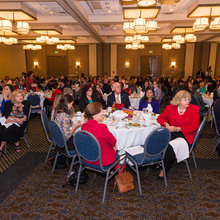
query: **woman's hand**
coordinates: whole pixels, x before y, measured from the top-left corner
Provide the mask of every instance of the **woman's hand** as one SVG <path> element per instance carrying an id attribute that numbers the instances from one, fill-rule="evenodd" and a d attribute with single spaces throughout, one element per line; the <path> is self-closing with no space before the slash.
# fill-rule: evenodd
<path id="1" fill-rule="evenodd" d="M 81 127 L 82 123 L 80 120 L 76 123 L 77 124 L 74 126 L 78 127 L 76 128 Z"/>
<path id="2" fill-rule="evenodd" d="M 117 143 L 114 147 L 113 145 L 114 150 L 117 151 Z"/>
<path id="3" fill-rule="evenodd" d="M 6 121 L 5 120 L 5 124 L 10 123 L 15 123 L 16 121 L 16 119 L 11 117 L 8 117 Z"/>
<path id="4" fill-rule="evenodd" d="M 18 124 L 22 125 L 23 123 L 22 119 L 17 118 L 15 119 Z"/>

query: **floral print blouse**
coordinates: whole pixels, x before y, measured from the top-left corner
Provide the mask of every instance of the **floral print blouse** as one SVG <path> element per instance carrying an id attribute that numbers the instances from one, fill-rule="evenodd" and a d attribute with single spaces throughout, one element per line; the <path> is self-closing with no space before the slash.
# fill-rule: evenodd
<path id="1" fill-rule="evenodd" d="M 70 129 L 72 126 L 72 121 L 70 116 L 66 113 L 57 113 L 56 117 L 55 119 L 57 123 L 58 123 L 62 130 L 66 139 L 68 139 L 73 135 Z"/>

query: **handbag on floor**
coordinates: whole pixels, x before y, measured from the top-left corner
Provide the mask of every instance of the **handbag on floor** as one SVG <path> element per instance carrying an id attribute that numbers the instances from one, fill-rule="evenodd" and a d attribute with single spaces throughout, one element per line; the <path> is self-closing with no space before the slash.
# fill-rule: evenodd
<path id="1" fill-rule="evenodd" d="M 116 186 L 117 185 L 119 193 L 124 193 L 129 191 L 133 189 L 134 189 L 133 178 L 133 177 L 130 172 L 123 172 L 125 173 L 120 173 L 116 175 L 115 180 L 114 189 Z"/>

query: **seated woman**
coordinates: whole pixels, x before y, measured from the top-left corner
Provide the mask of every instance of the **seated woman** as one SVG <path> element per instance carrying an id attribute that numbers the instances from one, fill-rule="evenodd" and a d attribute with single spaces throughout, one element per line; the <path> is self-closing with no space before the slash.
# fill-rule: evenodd
<path id="1" fill-rule="evenodd" d="M 130 88 L 133 94 L 134 92 L 137 93 L 138 92 L 136 82 L 137 84 L 137 78 L 133 76 L 133 77 L 130 78 L 130 82 L 128 86 L 129 90 Z"/>
<path id="2" fill-rule="evenodd" d="M 154 98 L 154 94 L 153 89 L 148 89 L 145 93 L 144 97 L 140 100 L 139 109 L 137 110 L 141 110 L 141 111 L 149 105 L 147 104 L 151 104 L 152 108 L 153 108 L 153 112 L 157 114 L 159 113 L 159 102 Z"/>
<path id="3" fill-rule="evenodd" d="M 98 102 L 102 104 L 103 109 L 107 108 L 106 107 L 106 103 L 104 99 L 103 98 L 103 94 L 102 92 L 99 84 L 95 85 L 93 90 L 92 99 L 94 102 Z"/>
<path id="4" fill-rule="evenodd" d="M 199 122 L 200 118 L 199 113 L 199 107 L 195 105 L 190 104 L 191 98 L 190 93 L 184 90 L 181 90 L 175 95 L 173 99 L 170 103 L 172 105 L 168 105 L 162 114 L 158 117 L 157 122 L 169 129 L 171 133 L 171 137 L 172 145 L 171 147 L 171 142 L 168 146 L 166 151 L 164 160 L 165 172 L 167 173 L 171 168 L 176 156 L 179 162 L 187 158 L 187 149 L 185 148 L 190 148 L 192 144 L 197 130 L 199 126 Z M 157 179 L 163 179 L 163 170 L 162 169 Z M 179 152 L 181 157 L 177 156 L 175 152 Z M 182 156 L 186 156 L 184 159 Z"/>
<path id="5" fill-rule="evenodd" d="M 13 92 L 13 86 L 9 84 L 6 84 L 3 89 L 2 93 L 3 97 L 3 99 L 1 103 L 1 107 L 0 111 L 1 110 L 0 112 L 3 113 L 4 104 L 10 101 L 10 97 L 12 92 Z"/>
<path id="6" fill-rule="evenodd" d="M 65 93 L 58 93 L 55 97 L 53 107 L 51 111 L 51 120 L 55 119 L 54 118 L 54 115 L 55 109 L 59 103 L 60 99 L 64 94 Z"/>
<path id="7" fill-rule="evenodd" d="M 54 118 L 61 128 L 66 139 L 68 150 L 70 150 L 74 149 L 73 136 L 73 135 L 78 127 L 79 128 L 81 125 L 81 121 L 78 121 L 74 126 L 72 120 L 72 119 L 70 116 L 70 112 L 72 108 L 73 102 L 73 97 L 68 94 L 66 94 L 61 97 L 58 104 L 55 109 L 54 114 Z"/>
<path id="8" fill-rule="evenodd" d="M 144 83 L 144 86 L 142 88 L 142 92 L 146 92 L 146 89 L 147 91 L 150 87 L 149 84 L 149 80 L 146 79 Z"/>
<path id="9" fill-rule="evenodd" d="M 92 103 L 88 104 L 85 110 L 85 114 L 84 116 L 87 121 L 87 122 L 82 124 L 82 128 L 81 129 L 89 132 L 95 136 L 100 144 L 101 150 L 101 154 L 102 162 L 103 166 L 107 166 L 113 163 L 116 159 L 116 139 L 108 129 L 108 127 L 104 124 L 100 123 L 103 119 L 103 114 L 102 107 L 101 103 L 93 102 L 95 103 Z M 99 161 L 97 161 L 91 164 L 99 165 Z"/>
<path id="10" fill-rule="evenodd" d="M 11 95 L 11 101 L 5 103 L 2 116 L 3 116 L 7 119 L 5 123 L 16 123 L 19 125 L 13 124 L 7 128 L 5 126 L 1 126 L 0 129 L 1 144 L 0 147 L 0 157 L 6 142 L 15 143 L 17 153 L 18 152 L 20 152 L 19 141 L 20 138 L 24 136 L 24 132 L 27 125 L 27 122 L 30 109 L 30 104 L 28 101 L 24 101 L 23 93 L 19 90 L 15 90 Z"/>
<path id="11" fill-rule="evenodd" d="M 93 90 L 91 84 L 88 84 L 84 86 L 82 90 L 82 96 L 79 103 L 79 110 L 82 112 L 84 112 L 85 109 L 88 104 L 93 102 L 92 96 L 93 94 Z"/>

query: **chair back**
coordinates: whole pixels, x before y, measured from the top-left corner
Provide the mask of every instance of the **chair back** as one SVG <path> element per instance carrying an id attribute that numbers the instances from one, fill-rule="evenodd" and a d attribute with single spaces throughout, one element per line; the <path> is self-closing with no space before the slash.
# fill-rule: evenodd
<path id="1" fill-rule="evenodd" d="M 159 107 L 161 108 L 165 99 L 166 96 L 165 93 L 163 93 L 159 101 Z"/>
<path id="2" fill-rule="evenodd" d="M 190 152 L 191 153 L 196 143 L 197 143 L 200 136 L 204 128 L 206 120 L 206 117 L 204 117 L 202 122 L 199 127 L 195 135 L 194 140 L 191 147 Z"/>
<path id="3" fill-rule="evenodd" d="M 161 127 L 163 128 L 158 128 L 152 131 L 147 137 L 145 141 L 144 148 L 144 156 L 142 160 L 142 164 L 144 161 L 146 156 L 150 157 L 154 157 L 160 155 L 162 155 L 162 160 L 165 152 L 170 140 L 171 136 L 170 132 L 167 128 Z"/>
<path id="4" fill-rule="evenodd" d="M 104 170 L 102 165 L 101 156 L 101 150 L 100 145 L 96 137 L 89 132 L 87 131 L 81 130 L 77 132 L 76 132 L 73 139 L 74 139 L 74 144 L 79 158 L 80 164 L 82 159 L 83 159 L 90 162 L 94 162 L 99 161 L 100 166 L 103 172 Z"/>
<path id="5" fill-rule="evenodd" d="M 193 95 L 191 95 L 191 99 L 190 104 L 197 105 L 198 107 L 198 102 L 197 98 Z"/>
<path id="6" fill-rule="evenodd" d="M 29 96 L 28 94 L 27 101 L 29 101 L 32 107 L 34 107 L 40 105 L 40 99 L 39 95 L 35 94 L 30 94 Z"/>
<path id="7" fill-rule="evenodd" d="M 220 135 L 218 128 L 216 117 L 213 107 L 212 108 L 213 111 L 212 112 L 215 126 L 216 132 L 216 133 L 219 137 Z"/>
<path id="8" fill-rule="evenodd" d="M 45 112 L 43 111 L 45 110 L 41 110 L 41 119 L 45 133 L 48 141 L 51 142 L 51 138 L 49 136 L 49 131 L 48 122 L 49 124 L 48 118 Z"/>
<path id="9" fill-rule="evenodd" d="M 55 146 L 58 146 L 60 148 L 65 148 L 66 153 L 70 156 L 69 153 L 66 143 L 66 139 L 63 134 L 62 130 L 59 125 L 55 121 L 51 120 L 50 122 L 49 120 L 48 126 L 51 137 Z"/>
<path id="10" fill-rule="evenodd" d="M 174 87 L 173 90 L 173 98 L 176 94 L 180 89 L 176 87 Z"/>
<path id="11" fill-rule="evenodd" d="M 168 89 L 165 85 L 163 88 L 163 90 L 164 92 L 167 97 L 169 97 L 169 94 Z"/>

